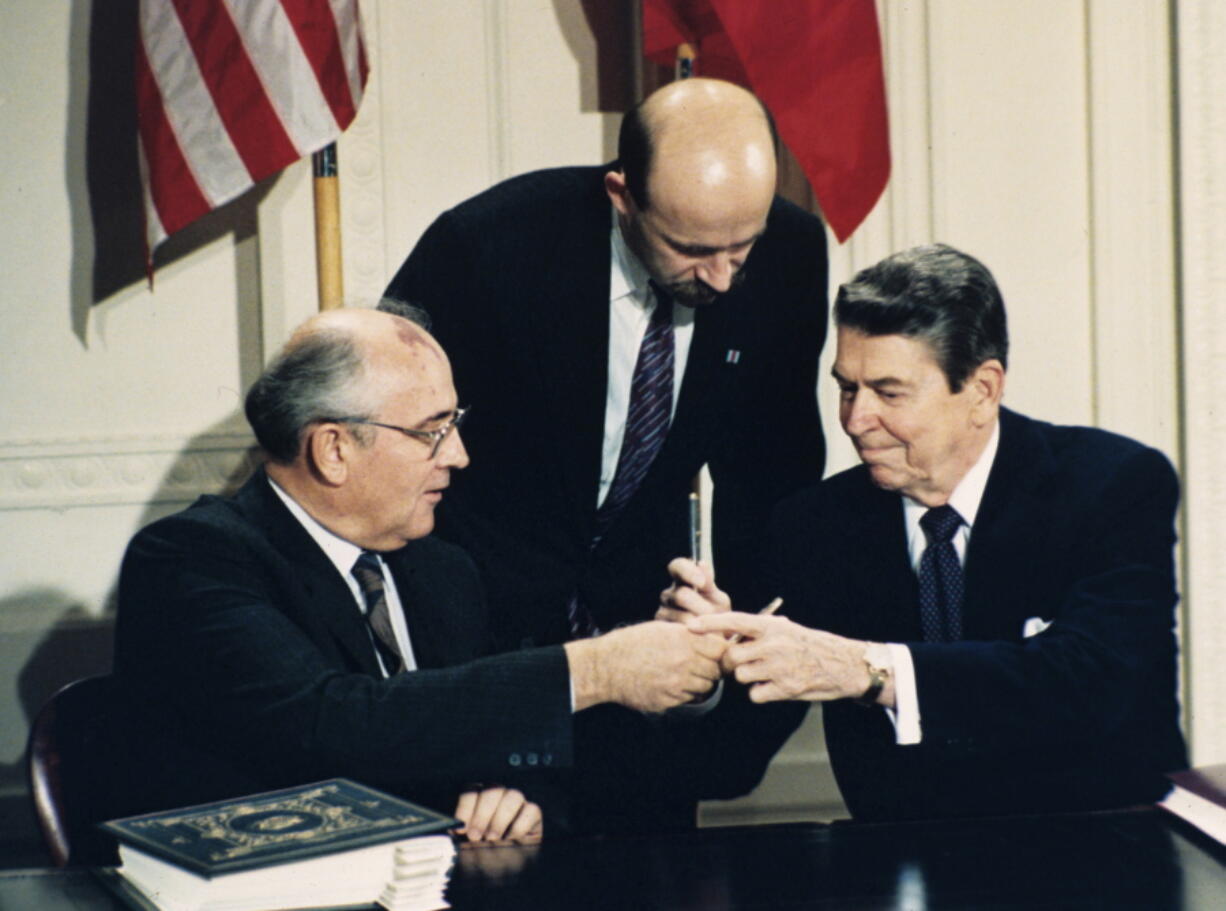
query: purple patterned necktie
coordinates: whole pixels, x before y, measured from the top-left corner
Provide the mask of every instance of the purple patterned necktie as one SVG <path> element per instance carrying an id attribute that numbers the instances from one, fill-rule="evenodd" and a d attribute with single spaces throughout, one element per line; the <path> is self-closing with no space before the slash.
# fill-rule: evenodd
<path id="1" fill-rule="evenodd" d="M 674 377 L 674 335 L 672 319 L 673 304 L 671 299 L 652 282 L 656 303 L 638 353 L 632 379 L 625 431 L 613 480 L 596 516 L 596 528 L 592 548 L 598 544 L 640 485 L 664 442 L 671 418 Z M 595 635 L 598 631 L 588 611 L 575 593 L 568 602 L 568 617 L 571 634 L 576 637 Z"/>
<path id="2" fill-rule="evenodd" d="M 919 520 L 928 542 L 919 564 L 919 592 L 921 625 L 925 641 L 938 642 L 958 641 L 962 635 L 963 570 L 952 541 L 953 536 L 964 520 L 956 510 L 947 504 L 928 510 Z"/>
<path id="3" fill-rule="evenodd" d="M 404 665 L 391 623 L 382 570 L 378 557 L 369 551 L 363 551 L 352 568 L 352 573 L 357 580 L 367 605 L 366 617 L 375 647 L 383 661 L 383 665 L 389 677 L 403 669 Z"/>
<path id="4" fill-rule="evenodd" d="M 672 320 L 673 301 L 652 284 L 657 303 L 653 311 L 639 351 L 633 375 L 625 431 L 614 478 L 597 515 L 597 541 L 604 534 L 640 485 L 662 444 L 668 431 L 672 407 L 674 355 L 674 336 Z"/>

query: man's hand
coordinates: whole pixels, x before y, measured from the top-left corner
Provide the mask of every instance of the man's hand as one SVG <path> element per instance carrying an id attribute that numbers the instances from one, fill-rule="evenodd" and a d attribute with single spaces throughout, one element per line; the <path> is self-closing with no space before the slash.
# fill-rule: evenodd
<path id="1" fill-rule="evenodd" d="M 464 825 L 457 831 L 471 843 L 502 843 L 535 844 L 540 842 L 543 834 L 543 818 L 539 806 L 527 800 L 520 791 L 499 786 L 491 786 L 479 791 L 469 791 L 460 795 L 454 815 Z"/>
<path id="2" fill-rule="evenodd" d="M 596 638 L 577 640 L 565 644 L 571 675 L 576 711 L 604 702 L 615 702 L 643 712 L 661 712 L 706 694 L 721 676 L 720 661 L 727 644 L 720 635 L 698 635 L 681 624 L 651 621 L 617 629 Z"/>
<path id="3" fill-rule="evenodd" d="M 867 643 L 808 628 L 785 618 L 732 612 L 692 618 L 686 624 L 691 630 L 702 633 L 741 634 L 743 641 L 728 646 L 723 662 L 732 668 L 736 680 L 750 687 L 750 699 L 756 703 L 784 700 L 826 701 L 861 696 L 871 683 L 864 656 Z M 894 705 L 893 687 L 890 681 L 877 701 L 889 707 Z"/>
<path id="4" fill-rule="evenodd" d="M 701 616 L 713 613 L 726 612 L 732 609 L 730 597 L 716 586 L 713 570 L 706 564 L 686 558 L 676 558 L 669 563 L 668 570 L 674 581 L 672 585 L 661 592 L 660 604 L 654 619 L 681 623 L 691 616 Z"/>

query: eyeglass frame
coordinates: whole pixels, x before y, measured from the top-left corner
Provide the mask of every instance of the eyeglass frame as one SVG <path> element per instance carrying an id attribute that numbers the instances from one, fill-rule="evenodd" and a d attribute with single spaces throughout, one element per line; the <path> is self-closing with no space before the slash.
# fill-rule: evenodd
<path id="1" fill-rule="evenodd" d="M 343 423 L 367 425 L 398 431 L 407 436 L 432 445 L 428 459 L 435 459 L 444 441 L 453 430 L 458 430 L 466 417 L 472 406 L 455 408 L 446 424 L 434 430 L 423 430 L 355 417 L 338 417 L 317 419 L 322 423 Z"/>

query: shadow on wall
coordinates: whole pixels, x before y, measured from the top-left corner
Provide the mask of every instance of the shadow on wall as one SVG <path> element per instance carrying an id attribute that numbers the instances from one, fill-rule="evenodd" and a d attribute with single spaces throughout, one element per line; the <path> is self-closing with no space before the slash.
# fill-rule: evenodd
<path id="1" fill-rule="evenodd" d="M 606 0 L 553 0 L 554 9 L 562 35 L 579 68 L 580 90 L 580 108 L 582 112 L 620 114 L 635 103 L 634 72 L 632 56 L 638 40 L 634 34 L 635 20 L 628 3 L 611 3 Z M 618 119 L 606 117 L 602 142 L 605 161 L 616 158 Z"/>
<path id="2" fill-rule="evenodd" d="M 73 332 L 85 346 L 90 307 L 146 280 L 143 203 L 137 136 L 135 65 L 138 0 L 98 0 L 73 4 L 68 68 L 70 76 L 65 180 L 72 205 L 72 269 L 70 317 Z M 237 243 L 256 234 L 258 205 L 274 183 L 275 176 L 179 232 L 157 249 L 154 268 L 165 267 L 220 237 L 232 233 Z"/>
<path id="3" fill-rule="evenodd" d="M 38 640 L 31 647 L 8 636 L 4 645 L 26 656 L 14 682 L 27 729 L 41 707 L 57 690 L 74 680 L 111 671 L 117 592 L 112 588 L 99 614 L 89 611 L 85 605 L 73 603 L 62 591 L 47 588 L 23 591 L 0 601 L 0 613 L 6 616 L 46 617 L 49 605 L 59 609 L 58 618 L 40 633 L 33 622 L 29 638 Z M 238 415 L 234 415 L 192 438 L 165 473 L 137 524 L 138 529 L 189 504 L 200 490 L 223 494 L 233 493 L 249 477 L 262 458 L 255 446 L 242 450 L 218 448 L 217 440 L 231 432 Z M 0 764 L 0 789 L 26 790 L 25 757 L 17 764 Z"/>

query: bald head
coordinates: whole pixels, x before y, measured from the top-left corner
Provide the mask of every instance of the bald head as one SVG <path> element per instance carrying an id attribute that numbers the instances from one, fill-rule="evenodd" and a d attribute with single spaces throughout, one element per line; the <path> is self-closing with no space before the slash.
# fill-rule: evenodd
<path id="1" fill-rule="evenodd" d="M 618 212 L 624 240 L 659 285 L 668 289 L 677 304 L 703 306 L 731 288 L 756 239 L 765 231 L 776 183 L 775 143 L 769 117 L 757 98 L 742 88 L 718 79 L 687 79 L 662 87 L 624 118 L 619 144 L 621 169 L 606 174 L 606 191 Z"/>
<path id="2" fill-rule="evenodd" d="M 773 127 L 766 111 L 757 98 L 743 88 L 722 80 L 694 78 L 673 82 L 656 91 L 624 116 L 619 139 L 619 159 L 630 193 L 641 210 L 651 207 L 656 190 L 680 175 L 685 182 L 684 192 L 715 192 L 745 179 L 774 189 L 776 149 Z"/>

